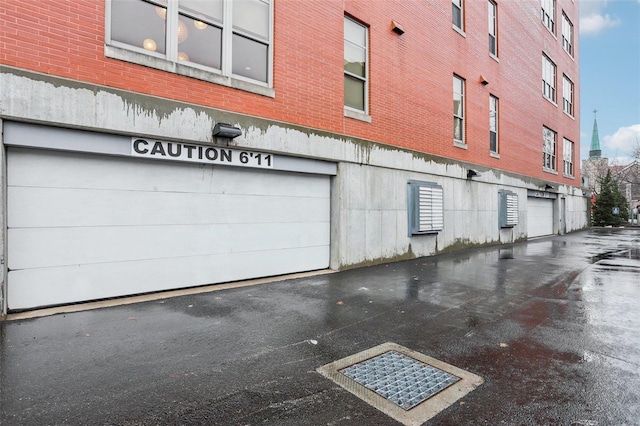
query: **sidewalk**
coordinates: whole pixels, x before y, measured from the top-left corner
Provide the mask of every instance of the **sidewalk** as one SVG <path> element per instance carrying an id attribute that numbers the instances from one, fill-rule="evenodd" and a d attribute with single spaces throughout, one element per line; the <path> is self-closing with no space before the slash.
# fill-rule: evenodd
<path id="1" fill-rule="evenodd" d="M 485 383 L 429 420 L 430 425 L 524 424 L 599 425 L 638 424 L 640 408 L 640 230 L 627 228 L 588 231 L 509 246 L 464 252 L 304 278 L 40 318 L 3 322 L 0 345 L 0 425 L 82 424 L 155 425 L 397 425 L 401 424 L 315 371 L 320 367 L 389 341 L 480 376 Z"/>

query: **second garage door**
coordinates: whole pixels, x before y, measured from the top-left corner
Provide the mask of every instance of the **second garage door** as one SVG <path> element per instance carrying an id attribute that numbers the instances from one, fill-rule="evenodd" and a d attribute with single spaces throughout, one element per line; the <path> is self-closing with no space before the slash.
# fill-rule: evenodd
<path id="1" fill-rule="evenodd" d="M 330 177 L 320 175 L 125 158 L 18 148 L 9 148 L 8 153 L 8 301 L 10 310 L 17 310 L 260 277 L 327 268 L 329 263 Z"/>
<path id="2" fill-rule="evenodd" d="M 529 238 L 554 234 L 553 233 L 553 204 L 554 200 L 548 198 L 528 197 L 527 202 L 527 222 L 528 236 Z"/>

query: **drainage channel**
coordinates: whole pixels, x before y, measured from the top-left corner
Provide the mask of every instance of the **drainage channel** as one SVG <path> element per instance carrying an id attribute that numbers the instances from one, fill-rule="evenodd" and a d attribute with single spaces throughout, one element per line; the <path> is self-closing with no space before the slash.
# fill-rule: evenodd
<path id="1" fill-rule="evenodd" d="M 318 372 L 369 404 L 403 424 L 407 426 L 420 425 L 460 399 L 483 383 L 483 378 L 459 368 L 393 343 L 386 343 L 317 368 Z"/>

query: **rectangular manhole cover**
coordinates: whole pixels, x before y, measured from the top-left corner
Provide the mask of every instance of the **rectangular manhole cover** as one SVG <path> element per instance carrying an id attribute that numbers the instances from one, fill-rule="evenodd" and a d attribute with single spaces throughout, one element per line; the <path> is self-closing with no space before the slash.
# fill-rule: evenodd
<path id="1" fill-rule="evenodd" d="M 341 370 L 340 372 L 406 410 L 410 409 L 441 391 L 461 379 L 460 378 L 395 351 L 390 351 L 383 354 Z"/>
<path id="2" fill-rule="evenodd" d="M 393 343 L 386 343 L 320 367 L 317 371 L 379 410 L 407 426 L 421 425 L 483 383 L 483 379 L 476 375 L 451 365 Z"/>

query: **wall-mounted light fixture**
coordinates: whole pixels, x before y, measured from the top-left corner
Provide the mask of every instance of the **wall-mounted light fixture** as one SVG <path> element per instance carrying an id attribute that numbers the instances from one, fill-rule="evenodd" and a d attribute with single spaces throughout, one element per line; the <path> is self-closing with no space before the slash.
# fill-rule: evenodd
<path id="1" fill-rule="evenodd" d="M 552 185 L 546 184 L 545 187 L 545 191 L 551 190 L 555 189 Z"/>
<path id="2" fill-rule="evenodd" d="M 467 173 L 467 179 L 472 179 L 474 177 L 479 176 L 479 173 L 476 171 L 472 169 L 469 169 Z"/>
<path id="3" fill-rule="evenodd" d="M 399 35 L 401 35 L 405 32 L 401 25 L 395 21 L 392 21 L 392 31 Z"/>
<path id="4" fill-rule="evenodd" d="M 225 123 L 216 123 L 213 129 L 213 134 L 212 132 L 213 137 L 217 137 L 228 138 L 232 139 L 236 137 L 241 135 L 242 133 L 241 129 Z"/>
<path id="5" fill-rule="evenodd" d="M 489 84 L 489 82 L 482 74 L 479 79 L 480 83 L 485 86 Z"/>

